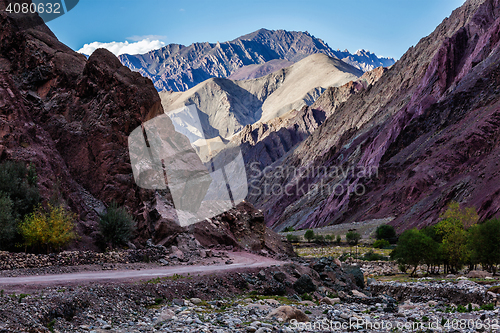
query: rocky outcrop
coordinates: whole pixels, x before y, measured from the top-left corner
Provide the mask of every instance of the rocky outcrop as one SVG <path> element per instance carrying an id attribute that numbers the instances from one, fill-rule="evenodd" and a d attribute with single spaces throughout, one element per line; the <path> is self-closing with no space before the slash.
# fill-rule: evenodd
<path id="1" fill-rule="evenodd" d="M 500 190 L 497 179 L 498 133 L 499 129 L 498 112 L 500 106 L 497 98 L 499 89 L 497 64 L 500 57 L 498 31 L 500 22 L 499 1 L 468 1 L 440 24 L 435 31 L 412 48 L 371 87 L 351 97 L 348 102 L 343 104 L 301 145 L 272 166 L 292 166 L 301 172 L 260 179 L 259 187 L 272 186 L 288 190 L 271 196 L 253 196 L 249 199 L 265 212 L 270 226 L 278 230 L 287 225 L 294 225 L 302 228 L 393 216 L 392 224 L 400 230 L 416 226 L 420 227 L 437 222 L 439 215 L 451 200 L 476 207 L 482 220 L 494 216 L 500 207 Z"/>
<path id="2" fill-rule="evenodd" d="M 170 247 L 173 245 L 182 250 L 185 248 L 199 250 L 199 246 L 206 248 L 228 248 L 237 250 L 242 249 L 265 255 L 276 255 L 285 253 L 291 256 L 296 256 L 291 245 L 286 242 L 282 242 L 281 237 L 267 228 L 262 212 L 257 210 L 250 204 L 246 202 L 242 202 L 232 209 L 224 213 L 196 224 L 185 227 L 181 227 L 164 211 L 158 215 L 158 220 L 154 222 L 155 228 L 153 232 L 153 241 L 159 245 Z M 173 208 L 167 206 L 171 211 Z"/>
<path id="3" fill-rule="evenodd" d="M 310 55 L 320 53 L 339 59 L 363 71 L 371 70 L 380 66 L 391 66 L 395 60 L 391 58 L 380 58 L 364 50 L 351 54 L 346 50 L 342 52 L 333 50 L 320 39 L 314 37 L 307 32 L 292 32 L 281 30 L 272 31 L 272 30 L 261 29 L 254 32 L 224 43 L 195 43 L 188 46 L 173 44 L 168 45 L 158 50 L 154 50 L 142 55 L 123 55 L 119 56 L 122 63 L 133 70 L 139 72 L 153 81 L 157 90 L 185 91 L 210 78 L 227 78 L 237 71 L 241 70 L 236 79 L 255 78 L 268 74 L 282 66 L 270 63 L 259 69 L 251 68 L 241 69 L 245 66 L 266 64 L 267 62 L 279 60 L 293 62 L 297 62 Z"/>

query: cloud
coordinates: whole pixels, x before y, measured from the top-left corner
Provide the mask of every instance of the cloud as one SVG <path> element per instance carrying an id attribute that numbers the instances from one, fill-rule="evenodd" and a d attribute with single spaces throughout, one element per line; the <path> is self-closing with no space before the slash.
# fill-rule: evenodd
<path id="1" fill-rule="evenodd" d="M 116 55 L 127 54 L 143 54 L 153 50 L 161 48 L 165 46 L 165 42 L 156 39 L 144 38 L 146 39 L 139 40 L 135 42 L 109 42 L 111 43 L 93 42 L 85 45 L 77 51 L 84 54 L 91 55 L 97 48 L 103 48 L 107 49 L 111 52 Z"/>
<path id="2" fill-rule="evenodd" d="M 165 41 L 167 38 L 167 36 L 163 35 L 145 35 L 141 36 L 133 35 L 135 36 L 127 37 L 126 40 L 135 41 L 140 41 L 145 39 L 154 40 Z"/>

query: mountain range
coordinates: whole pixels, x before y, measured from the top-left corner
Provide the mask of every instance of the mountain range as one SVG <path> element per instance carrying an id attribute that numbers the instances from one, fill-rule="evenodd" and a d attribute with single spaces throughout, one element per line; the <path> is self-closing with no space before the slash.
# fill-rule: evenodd
<path id="1" fill-rule="evenodd" d="M 305 32 L 260 29 L 254 32 L 224 43 L 194 43 L 188 46 L 176 44 L 170 44 L 160 49 L 151 51 L 141 55 L 120 55 L 119 59 L 126 66 L 152 80 L 157 90 L 185 91 L 208 79 L 215 77 L 236 79 L 247 79 L 260 77 L 290 65 L 312 54 L 321 53 L 341 60 L 363 71 L 368 71 L 380 66 L 388 67 L 394 63 L 394 59 L 390 58 L 378 57 L 374 54 L 364 50 L 358 50 L 354 55 L 347 51 L 333 50 L 323 41 Z M 261 65 L 255 69 L 254 65 Z"/>
<path id="2" fill-rule="evenodd" d="M 313 54 L 288 67 L 256 79 L 237 81 L 221 78 L 211 78 L 184 92 L 160 92 L 163 107 L 166 113 L 193 104 L 197 107 L 204 132 L 203 138 L 197 131 L 186 131 L 176 128 L 190 138 L 193 142 L 199 139 L 219 137 L 226 139 L 240 131 L 244 126 L 253 124 L 257 122 L 265 122 L 281 116 L 294 109 L 299 109 L 306 105 L 311 105 L 328 87 L 339 86 L 356 79 L 361 76 L 363 72 L 339 60 L 323 54 Z M 190 123 L 181 123 L 184 129 L 193 128 Z M 180 120 L 174 123 L 181 124 Z"/>

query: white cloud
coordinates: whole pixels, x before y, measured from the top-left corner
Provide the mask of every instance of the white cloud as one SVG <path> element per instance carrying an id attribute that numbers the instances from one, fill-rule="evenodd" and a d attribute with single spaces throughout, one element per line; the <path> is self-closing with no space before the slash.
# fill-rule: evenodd
<path id="1" fill-rule="evenodd" d="M 90 55 L 98 48 L 103 48 L 107 49 L 111 52 L 116 55 L 127 54 L 143 54 L 153 50 L 161 48 L 165 46 L 165 42 L 161 41 L 157 39 L 153 40 L 149 38 L 145 38 L 145 39 L 134 42 L 111 42 L 109 43 L 93 42 L 89 44 L 85 44 L 78 52 L 83 54 Z"/>
<path id="2" fill-rule="evenodd" d="M 163 35 L 145 35 L 141 36 L 133 35 L 135 36 L 127 37 L 126 40 L 135 41 L 140 41 L 145 39 L 154 40 L 165 41 L 167 38 L 167 36 Z"/>

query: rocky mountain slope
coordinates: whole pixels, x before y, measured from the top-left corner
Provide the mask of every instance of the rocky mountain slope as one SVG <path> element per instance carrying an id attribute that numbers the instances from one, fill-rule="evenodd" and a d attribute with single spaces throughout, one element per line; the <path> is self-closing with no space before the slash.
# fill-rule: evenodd
<path id="1" fill-rule="evenodd" d="M 75 52 L 60 42 L 37 15 L 25 14 L 21 15 L 9 14 L 4 11 L 8 1 L 0 0 L 0 162 L 11 160 L 33 164 L 38 174 L 38 185 L 44 202 L 56 193 L 60 197 L 64 206 L 77 213 L 79 241 L 74 246 L 80 249 L 94 249 L 99 215 L 112 200 L 128 209 L 137 220 L 136 245 L 144 245 L 149 238 L 164 240 L 160 231 L 167 225 L 175 227 L 176 217 L 168 191 L 156 191 L 139 188 L 134 181 L 128 146 L 128 136 L 143 123 L 164 113 L 159 96 L 151 81 L 123 66 L 113 54 L 103 49 L 98 49 L 88 58 Z M 264 248 L 281 251 L 282 243 L 274 234 L 266 229 L 262 218 L 250 219 L 254 227 L 261 231 L 257 239 L 258 245 L 252 244 L 252 249 Z M 163 123 L 164 135 L 175 140 L 179 148 L 195 153 L 186 137 L 175 132 L 173 125 L 167 121 Z M 240 213 L 237 208 L 228 219 L 228 230 L 248 220 L 256 212 L 247 204 Z M 213 223 L 208 225 L 206 231 L 215 233 L 220 229 Z M 252 241 L 245 234 L 245 244 L 232 241 L 232 245 L 244 246 Z M 160 204 L 156 198 L 162 195 L 163 199 Z M 245 215 L 245 219 L 239 219 L 238 215 Z M 166 211 L 166 217 L 160 214 Z"/>
<path id="2" fill-rule="evenodd" d="M 265 75 L 284 67 L 285 62 L 275 62 L 278 60 L 296 62 L 312 54 L 319 53 L 325 54 L 331 57 L 340 59 L 355 67 L 364 71 L 371 70 L 380 66 L 391 66 L 395 59 L 379 57 L 363 50 L 351 55 L 346 49 L 344 52 L 332 50 L 326 43 L 306 32 L 291 32 L 283 30 L 271 30 L 262 29 L 223 43 L 195 43 L 188 46 L 174 44 L 170 44 L 159 50 L 154 50 L 142 55 L 122 55 L 118 57 L 124 65 L 152 80 L 158 90 L 185 91 L 212 77 L 226 78 L 238 71 L 235 79 L 249 79 Z M 245 68 L 246 65 L 263 65 L 259 68 Z M 244 74 L 251 71 L 254 74 Z"/>
<path id="3" fill-rule="evenodd" d="M 264 122 L 280 116 L 293 109 L 299 109 L 305 105 L 311 105 L 327 87 L 340 86 L 362 75 L 361 71 L 337 59 L 331 58 L 323 54 L 314 54 L 288 67 L 257 79 L 242 81 L 235 81 L 219 78 L 213 78 L 205 81 L 185 92 L 160 92 L 163 108 L 168 112 L 193 104 L 197 107 L 205 138 L 213 138 L 219 136 L 226 139 L 241 130 L 244 126 L 258 122 Z M 179 120 L 180 124 L 186 129 L 186 135 L 192 136 L 192 142 L 203 137 L 194 129 L 189 132 L 191 123 Z"/>
<path id="4" fill-rule="evenodd" d="M 298 172 L 272 173 L 259 180 L 259 188 L 272 186 L 283 191 L 272 195 L 258 194 L 251 197 L 251 201 L 264 210 L 269 225 L 278 230 L 289 225 L 307 227 L 395 216 L 391 223 L 401 230 L 416 226 L 420 227 L 437 222 L 439 215 L 451 200 L 476 207 L 482 220 L 496 215 L 500 206 L 500 186 L 498 168 L 499 146 L 498 142 L 500 105 L 498 99 L 500 88 L 498 65 L 500 58 L 500 5 L 498 0 L 469 0 L 441 23 L 436 30 L 413 47 L 371 87 L 353 96 L 336 110 L 314 133 L 292 152 L 272 165 L 276 172 L 281 167 L 292 166 Z"/>

